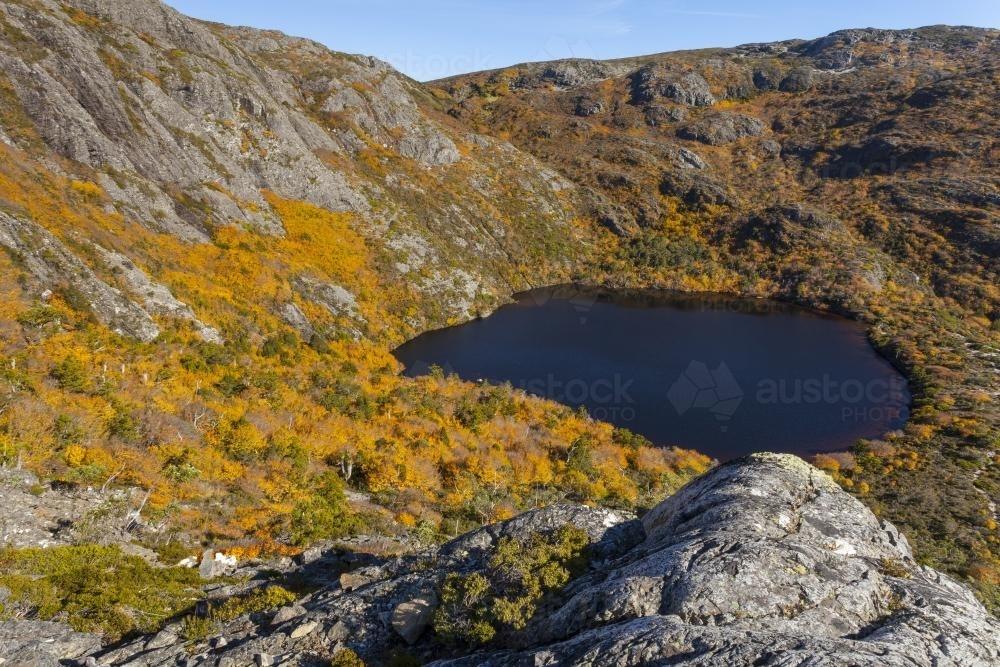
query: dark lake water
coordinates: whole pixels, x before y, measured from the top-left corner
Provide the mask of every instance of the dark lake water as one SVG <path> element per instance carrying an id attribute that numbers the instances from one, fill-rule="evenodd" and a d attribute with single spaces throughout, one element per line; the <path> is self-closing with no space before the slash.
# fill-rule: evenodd
<path id="1" fill-rule="evenodd" d="M 643 434 L 656 444 L 689 447 L 724 460 L 761 450 L 805 454 L 846 449 L 861 437 L 877 437 L 902 426 L 908 416 L 909 394 L 903 377 L 868 344 L 862 326 L 850 320 L 771 301 L 647 291 L 612 291 L 564 286 L 518 294 L 516 303 L 501 308 L 488 318 L 422 335 L 394 351 L 409 375 L 425 375 L 434 364 L 471 381 L 503 382 L 573 407 L 585 406 L 592 416 Z"/>

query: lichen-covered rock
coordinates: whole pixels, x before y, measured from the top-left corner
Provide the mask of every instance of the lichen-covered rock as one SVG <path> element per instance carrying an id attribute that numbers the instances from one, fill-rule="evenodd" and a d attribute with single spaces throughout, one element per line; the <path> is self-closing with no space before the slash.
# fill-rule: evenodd
<path id="1" fill-rule="evenodd" d="M 576 506 L 549 506 L 464 535 L 435 550 L 369 567 L 350 589 L 334 585 L 306 597 L 281 627 L 255 625 L 239 618 L 221 630 L 227 643 L 215 646 L 215 655 L 231 664 L 251 664 L 257 655 L 277 656 L 284 665 L 308 665 L 311 653 L 334 654 L 348 647 L 374 663 L 399 648 L 441 667 L 546 665 L 621 666 L 664 664 L 710 667 L 757 664 L 880 667 L 986 667 L 1000 663 L 1000 621 L 989 615 L 968 590 L 942 574 L 915 563 L 906 539 L 890 524 L 879 519 L 822 472 L 791 455 L 760 454 L 719 466 L 636 520 L 620 512 Z M 583 528 L 589 540 L 590 568 L 571 582 L 524 629 L 474 653 L 440 644 L 432 632 L 436 590 L 447 573 L 481 572 L 502 540 L 557 530 L 566 524 Z M 148 664 L 143 643 L 117 648 L 100 660 L 121 665 Z M 200 647 L 171 647 L 156 655 L 162 665 Z"/>
<path id="2" fill-rule="evenodd" d="M 649 104 L 644 111 L 644 116 L 647 124 L 653 127 L 659 127 L 680 122 L 686 119 L 688 113 L 686 108 L 681 106 L 666 106 L 658 104 Z"/>
<path id="3" fill-rule="evenodd" d="M 146 311 L 126 297 L 122 292 L 99 279 L 91 268 L 82 262 L 65 244 L 44 228 L 32 221 L 0 212 L 0 245 L 20 256 L 33 277 L 47 288 L 65 287 L 75 290 L 98 319 L 115 332 L 145 342 L 153 341 L 159 334 L 160 330 Z"/>
<path id="4" fill-rule="evenodd" d="M 777 68 L 773 66 L 760 66 L 753 70 L 752 78 L 754 85 L 758 90 L 763 91 L 777 90 L 782 79 L 781 71 Z"/>
<path id="5" fill-rule="evenodd" d="M 680 73 L 653 64 L 638 69 L 631 77 L 633 102 L 641 104 L 649 103 L 662 98 L 691 107 L 702 107 L 714 105 L 716 100 L 707 81 L 699 74 L 694 72 Z"/>
<path id="6" fill-rule="evenodd" d="M 643 517 L 646 540 L 609 568 L 572 584 L 578 592 L 560 609 L 526 630 L 528 649 L 520 653 L 483 654 L 438 665 L 512 665 L 523 664 L 602 665 L 639 665 L 662 661 L 677 665 L 785 664 L 835 665 L 993 665 L 1000 661 L 1000 622 L 988 614 L 969 591 L 946 577 L 914 562 L 905 538 L 836 485 L 829 477 L 793 456 L 764 454 L 724 465 L 692 483 Z"/>
<path id="7" fill-rule="evenodd" d="M 603 100 L 590 96 L 582 96 L 576 101 L 575 112 L 576 116 L 586 117 L 600 114 L 605 111 L 605 104 Z"/>
<path id="8" fill-rule="evenodd" d="M 802 43 L 794 49 L 799 53 L 812 58 L 816 68 L 822 70 L 843 70 L 855 63 L 855 54 L 854 47 L 859 44 L 878 45 L 910 44 L 919 41 L 919 37 L 915 31 L 903 30 L 867 29 L 849 29 L 838 31 L 822 37 Z M 878 58 L 867 55 L 858 59 L 861 63 L 870 65 L 878 62 Z"/>
<path id="9" fill-rule="evenodd" d="M 689 125 L 679 128 L 677 134 L 680 138 L 694 140 L 710 145 L 717 146 L 731 143 L 745 137 L 758 136 L 764 131 L 764 125 L 760 120 L 747 115 L 724 112 L 706 113 Z"/>
<path id="10" fill-rule="evenodd" d="M 276 626 L 281 625 L 290 621 L 301 617 L 306 614 L 306 610 L 299 605 L 291 605 L 279 609 L 274 615 L 271 620 L 271 625 Z"/>
<path id="11" fill-rule="evenodd" d="M 582 59 L 571 59 L 553 63 L 545 66 L 538 77 L 543 81 L 549 81 L 561 87 L 572 88 L 602 80 L 620 74 L 623 67 L 610 62 Z"/>
<path id="12" fill-rule="evenodd" d="M 664 97 L 689 106 L 712 106 L 716 101 L 706 80 L 700 75 L 693 73 L 687 73 L 678 80 L 669 83 L 664 86 L 661 93 Z"/>
<path id="13" fill-rule="evenodd" d="M 231 574 L 236 570 L 238 563 L 237 558 L 209 549 L 203 553 L 199 566 L 199 574 L 204 579 L 209 580 Z"/>
<path id="14" fill-rule="evenodd" d="M 97 635 L 76 632 L 67 626 L 59 623 L 49 622 L 16 620 L 0 622 L 0 664 L 12 667 L 57 667 L 71 661 L 81 661 L 100 650 L 101 640 Z"/>
<path id="15" fill-rule="evenodd" d="M 661 179 L 659 186 L 660 193 L 667 196 L 680 198 L 686 205 L 695 209 L 703 209 L 708 206 L 736 206 L 739 200 L 736 194 L 723 183 L 708 176 L 688 169 L 683 171 L 671 172 L 666 172 Z"/>
<path id="16" fill-rule="evenodd" d="M 153 651 L 163 649 L 173 645 L 179 641 L 179 636 L 169 630 L 163 630 L 151 638 L 146 644 L 146 650 Z"/>
<path id="17" fill-rule="evenodd" d="M 438 605 L 437 595 L 431 591 L 426 594 L 401 603 L 394 608 L 392 615 L 392 628 L 409 644 L 415 644 L 432 620 L 434 612 Z"/>
<path id="18" fill-rule="evenodd" d="M 792 71 L 780 81 L 778 88 L 781 92 L 796 93 L 800 93 L 808 91 L 814 85 L 815 77 L 812 69 L 807 67 L 798 67 Z"/>

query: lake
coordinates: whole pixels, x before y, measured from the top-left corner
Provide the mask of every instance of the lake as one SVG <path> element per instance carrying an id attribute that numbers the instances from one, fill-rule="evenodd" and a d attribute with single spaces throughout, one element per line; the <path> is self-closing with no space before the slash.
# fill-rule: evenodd
<path id="1" fill-rule="evenodd" d="M 469 381 L 503 382 L 575 408 L 583 405 L 592 416 L 642 434 L 656 444 L 693 448 L 724 461 L 757 451 L 787 452 L 802 455 L 846 449 L 860 438 L 874 438 L 901 427 L 907 419 L 910 396 L 904 378 L 868 344 L 863 326 L 852 320 L 773 301 L 654 291 L 623 291 L 565 286 L 526 291 L 485 319 L 423 334 L 394 351 L 410 376 L 426 374 L 434 364 Z"/>

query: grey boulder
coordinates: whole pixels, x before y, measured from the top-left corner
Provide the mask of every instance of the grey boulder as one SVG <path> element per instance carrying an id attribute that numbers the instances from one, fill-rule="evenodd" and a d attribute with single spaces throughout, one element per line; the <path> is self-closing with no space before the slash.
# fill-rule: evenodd
<path id="1" fill-rule="evenodd" d="M 699 666 L 767 664 L 779 665 L 966 666 L 1000 664 L 1000 621 L 988 614 L 970 592 L 941 573 L 916 564 L 905 538 L 836 485 L 828 476 L 791 455 L 760 454 L 716 468 L 649 512 L 641 521 L 647 538 L 609 568 L 596 571 L 570 584 L 568 600 L 556 611 L 525 630 L 522 650 L 482 654 L 436 665 L 497 665 L 538 664 L 627 666 L 652 663 Z"/>
<path id="2" fill-rule="evenodd" d="M 0 662 L 4 667 L 19 665 L 38 667 L 55 667 L 71 660 L 81 662 L 100 649 L 101 643 L 100 636 L 76 632 L 67 626 L 59 623 L 34 621 L 6 621 L 0 624 Z"/>
<path id="3" fill-rule="evenodd" d="M 758 119 L 742 114 L 723 112 L 705 113 L 694 122 L 678 129 L 677 134 L 680 138 L 698 141 L 705 144 L 716 146 L 728 144 L 746 137 L 758 136 L 764 132 L 764 124 Z"/>

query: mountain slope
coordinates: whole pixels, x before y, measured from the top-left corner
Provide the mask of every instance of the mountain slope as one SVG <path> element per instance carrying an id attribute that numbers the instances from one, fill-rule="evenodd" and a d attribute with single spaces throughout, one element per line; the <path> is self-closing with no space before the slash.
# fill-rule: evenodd
<path id="1" fill-rule="evenodd" d="M 470 132 L 447 115 L 433 94 L 375 59 L 333 53 L 314 43 L 275 33 L 198 23 L 153 0 L 55 2 L 0 2 L 0 291 L 4 296 L 0 327 L 0 465 L 29 468 L 49 484 L 101 488 L 108 512 L 130 533 L 96 536 L 105 541 L 134 538 L 175 561 L 208 545 L 248 553 L 293 551 L 312 541 L 362 532 L 415 533 L 434 540 L 557 498 L 646 506 L 710 464 L 702 455 L 659 448 L 557 405 L 498 387 L 471 385 L 450 377 L 403 379 L 389 349 L 416 333 L 486 313 L 520 289 L 572 279 L 602 244 L 601 233 L 581 219 L 576 186 L 510 144 Z M 86 516 L 61 534 L 60 542 L 94 538 Z M 115 486 L 139 488 L 138 496 L 113 500 Z"/>
<path id="2" fill-rule="evenodd" d="M 773 296 L 844 313 L 868 323 L 872 343 L 908 374 L 915 397 L 906 431 L 856 445 L 850 454 L 820 460 L 837 478 L 910 534 L 920 557 L 981 581 L 996 596 L 998 545 L 996 505 L 1000 500 L 1000 185 L 997 175 L 998 118 L 992 103 L 999 85 L 1000 47 L 997 30 L 937 26 L 906 31 L 844 30 L 820 39 L 673 53 L 606 62 L 577 60 L 531 64 L 458 77 L 430 85 L 453 100 L 450 113 L 478 131 L 509 139 L 582 187 L 592 216 L 621 237 L 616 248 L 600 260 L 595 272 L 607 283 Z"/>
<path id="3" fill-rule="evenodd" d="M 376 60 L 331 53 L 317 44 L 269 33 L 236 30 L 194 22 L 155 2 L 82 2 L 75 5 L 29 2 L 4 4 L 3 105 L 6 141 L 35 155 L 48 150 L 66 160 L 54 171 L 98 186 L 92 196 L 106 199 L 107 211 L 155 232 L 165 232 L 185 242 L 205 243 L 218 225 L 233 224 L 267 236 L 287 232 L 265 193 L 348 215 L 362 237 L 373 241 L 370 261 L 378 265 L 382 292 L 401 291 L 399 311 L 416 302 L 416 327 L 464 316 L 537 279 L 525 264 L 538 256 L 539 241 L 547 240 L 545 268 L 564 278 L 583 238 L 574 232 L 572 187 L 517 151 L 450 126 L 424 90 Z M 144 265 L 170 258 L 146 257 L 131 248 L 128 254 Z M 432 301 L 440 311 L 432 322 L 422 319 Z"/>

